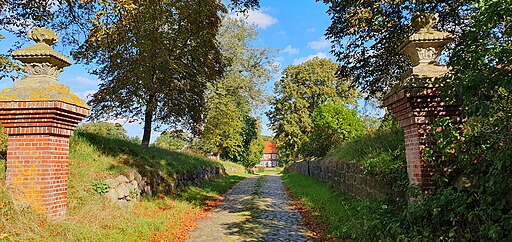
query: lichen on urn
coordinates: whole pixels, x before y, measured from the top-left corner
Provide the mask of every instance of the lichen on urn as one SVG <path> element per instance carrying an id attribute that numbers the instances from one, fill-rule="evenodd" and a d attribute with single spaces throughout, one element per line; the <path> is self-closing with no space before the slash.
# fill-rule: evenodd
<path id="1" fill-rule="evenodd" d="M 437 14 L 422 12 L 420 13 L 416 13 L 412 18 L 411 23 L 412 21 L 411 26 L 418 32 L 425 31 L 434 30 L 434 26 L 439 20 L 439 15 L 436 13 Z"/>
<path id="2" fill-rule="evenodd" d="M 36 28 L 32 29 L 30 33 L 28 35 L 29 38 L 33 40 L 37 43 L 45 43 L 48 45 L 52 45 L 58 42 L 59 38 L 57 34 L 54 31 L 46 29 L 45 27 L 40 27 L 42 28 Z"/>
<path id="3" fill-rule="evenodd" d="M 441 75 L 447 72 L 446 68 L 439 65 L 438 60 L 445 46 L 452 41 L 453 37 L 450 33 L 437 31 L 433 28 L 439 19 L 438 14 L 426 13 L 416 13 L 412 18 L 411 26 L 415 28 L 416 32 L 403 43 L 399 48 L 399 52 L 407 57 L 411 62 L 413 69 L 413 73 L 422 76 L 430 76 L 432 77 Z"/>
<path id="4" fill-rule="evenodd" d="M 89 109 L 89 106 L 82 100 L 75 95 L 71 93 L 69 87 L 59 82 L 57 78 L 63 70 L 64 67 L 71 65 L 72 62 L 65 56 L 52 49 L 51 45 L 55 44 L 59 39 L 57 34 L 51 30 L 44 28 L 34 28 L 27 36 L 36 42 L 34 45 L 14 51 L 12 54 L 13 58 L 22 62 L 24 67 L 24 71 L 28 73 L 28 76 L 16 81 L 13 88 L 6 89 L 0 92 L 0 101 L 60 101 L 72 104 Z"/>

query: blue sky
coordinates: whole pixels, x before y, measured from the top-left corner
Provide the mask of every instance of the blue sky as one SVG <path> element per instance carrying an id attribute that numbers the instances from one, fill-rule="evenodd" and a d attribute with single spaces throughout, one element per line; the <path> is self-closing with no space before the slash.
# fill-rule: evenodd
<path id="1" fill-rule="evenodd" d="M 324 32 L 331 22 L 326 12 L 327 6 L 312 0 L 290 0 L 284 1 L 260 0 L 260 10 L 248 11 L 247 21 L 256 25 L 259 33 L 258 38 L 253 44 L 260 47 L 268 47 L 281 50 L 274 60 L 280 64 L 279 72 L 291 64 L 299 64 L 316 56 L 327 58 L 334 58 L 329 54 L 330 48 L 330 43 L 324 39 Z M 86 66 L 76 64 L 66 68 L 58 80 L 70 87 L 71 91 L 83 99 L 97 90 L 100 82 L 96 77 L 88 74 Z M 123 123 L 129 135 L 142 137 L 142 125 L 138 123 Z M 0 41 L 0 53 L 6 54 L 16 39 L 4 32 L 0 32 L 7 38 Z M 11 79 L 2 79 L 0 83 L 0 91 L 13 85 Z M 269 135 L 271 132 L 266 125 L 269 121 L 262 113 L 263 134 Z M 56 44 L 55 49 L 69 56 L 70 48 Z M 274 79 L 267 84 L 266 89 L 271 94 L 274 82 L 281 76 L 277 74 Z M 153 141 L 160 133 L 155 131 L 152 135 Z M 114 120 L 122 123 L 122 120 Z M 24 46 L 31 44 L 27 42 Z"/>

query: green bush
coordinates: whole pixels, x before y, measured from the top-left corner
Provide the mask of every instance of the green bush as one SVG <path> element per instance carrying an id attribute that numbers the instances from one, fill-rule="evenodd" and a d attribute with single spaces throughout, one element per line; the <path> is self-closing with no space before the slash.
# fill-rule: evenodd
<path id="1" fill-rule="evenodd" d="M 397 190 L 405 190 L 408 184 L 406 167 L 404 137 L 403 130 L 395 126 L 385 128 L 381 128 L 375 131 L 371 132 L 364 136 L 360 136 L 335 148 L 334 150 L 327 154 L 326 158 L 336 160 L 342 162 L 346 162 L 355 163 L 361 165 L 368 176 L 371 176 L 394 185 Z"/>
<path id="2" fill-rule="evenodd" d="M 164 132 L 157 137 L 155 141 L 155 146 L 160 148 L 172 150 L 182 150 L 188 142 L 189 138 L 188 138 L 186 133 L 182 130 L 169 130 Z"/>
<path id="3" fill-rule="evenodd" d="M 115 139 L 128 140 L 130 139 L 126 131 L 122 126 L 122 125 L 118 123 L 114 124 L 106 122 L 90 122 L 92 123 L 88 123 L 78 126 L 76 130 L 78 132 L 82 132 L 94 134 Z"/>
<path id="4" fill-rule="evenodd" d="M 345 142 L 361 135 L 365 133 L 365 127 L 358 115 L 357 111 L 346 107 L 345 104 L 331 101 L 326 102 L 326 103 L 319 105 L 313 114 L 311 119 L 313 124 L 313 132 L 308 136 L 308 140 L 301 147 L 301 153 L 303 153 L 305 157 L 323 157 L 333 148 Z"/>

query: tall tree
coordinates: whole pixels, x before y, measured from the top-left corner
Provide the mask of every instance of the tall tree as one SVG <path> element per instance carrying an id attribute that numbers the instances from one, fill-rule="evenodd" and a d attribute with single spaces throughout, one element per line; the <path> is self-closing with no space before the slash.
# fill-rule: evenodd
<path id="1" fill-rule="evenodd" d="M 14 34 L 21 40 L 27 39 L 26 34 L 35 26 L 51 28 L 59 33 L 62 39 L 61 43 L 71 44 L 72 49 L 77 47 L 84 39 L 89 39 L 91 30 L 98 29 L 91 27 L 91 22 L 96 22 L 101 19 L 106 20 L 102 23 L 109 25 L 116 21 L 123 13 L 127 14 L 129 10 L 148 1 L 116 0 L 103 1 L 101 0 L 0 0 L 0 31 L 5 31 Z M 8 55 L 0 54 L 0 79 L 7 77 L 9 73 L 20 70 Z M 244 11 L 257 8 L 259 7 L 259 1 L 255 0 L 233 0 L 228 2 L 228 6 L 235 11 Z M 188 1 L 175 1 L 186 5 Z M 210 25 L 214 29 L 218 28 L 218 25 Z M 17 76 L 9 76 L 14 78 Z"/>
<path id="2" fill-rule="evenodd" d="M 96 16 L 92 24 L 91 34 L 84 44 L 74 53 L 75 57 L 87 64 L 94 63 L 98 68 L 91 71 L 103 81 L 99 86 L 99 91 L 94 94 L 89 102 L 92 108 L 92 119 L 124 118 L 130 121 L 144 121 L 143 145 L 148 146 L 153 122 L 177 125 L 191 128 L 200 121 L 204 105 L 204 94 L 207 84 L 213 82 L 221 76 L 223 70 L 220 50 L 215 39 L 221 20 L 218 14 L 224 7 L 215 0 L 178 1 L 174 0 L 147 0 L 127 5 L 103 6 L 110 9 Z M 113 4 L 107 1 L 106 5 Z"/>
<path id="3" fill-rule="evenodd" d="M 273 63 L 273 49 L 254 47 L 249 43 L 257 38 L 257 33 L 254 26 L 250 26 L 243 20 L 236 19 L 226 16 L 219 32 L 218 38 L 226 63 L 225 76 L 215 84 L 210 86 L 209 93 L 207 97 L 207 108 L 206 121 L 202 138 L 215 148 L 213 152 L 217 155 L 223 154 L 237 161 L 244 153 L 242 132 L 245 119 L 266 102 L 266 96 L 263 89 L 265 83 L 269 81 L 276 69 Z"/>
<path id="4" fill-rule="evenodd" d="M 242 139 L 242 143 L 243 151 L 242 156 L 240 160 L 243 166 L 247 168 L 251 168 L 258 164 L 262 156 L 263 151 L 264 147 L 264 142 L 261 136 L 261 124 L 259 119 L 249 116 L 244 116 L 244 124 L 241 135 Z"/>
<path id="5" fill-rule="evenodd" d="M 267 112 L 271 127 L 275 134 L 275 140 L 277 141 L 282 158 L 287 159 L 294 159 L 298 158 L 298 151 L 302 144 L 308 139 L 308 135 L 312 132 L 313 128 L 311 117 L 318 106 L 323 103 L 330 100 L 346 103 L 355 104 L 355 98 L 359 95 L 356 89 L 350 85 L 349 79 L 339 79 L 336 75 L 339 65 L 328 59 L 324 59 L 316 57 L 315 58 L 297 66 L 291 65 L 284 70 L 282 78 L 275 83 L 274 93 L 277 95 L 271 100 L 271 110 Z"/>

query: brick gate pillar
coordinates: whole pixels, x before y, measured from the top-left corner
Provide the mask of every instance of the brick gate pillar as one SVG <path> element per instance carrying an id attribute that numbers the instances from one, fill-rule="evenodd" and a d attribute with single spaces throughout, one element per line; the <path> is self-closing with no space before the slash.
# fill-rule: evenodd
<path id="1" fill-rule="evenodd" d="M 0 94 L 0 122 L 8 136 L 6 170 L 6 184 L 11 193 L 14 203 L 20 206 L 29 206 L 35 211 L 47 214 L 49 218 L 58 218 L 65 215 L 67 207 L 67 193 L 69 146 L 69 138 L 73 133 L 74 129 L 89 112 L 89 107 L 75 95 L 71 94 L 69 87 L 58 82 L 57 78 L 63 68 L 72 64 L 69 59 L 55 51 L 50 46 L 58 41 L 58 37 L 55 32 L 41 28 L 34 28 L 28 36 L 37 44 L 13 52 L 13 57 L 23 63 L 24 70 L 30 75 L 14 82 L 14 88 L 5 89 Z"/>
<path id="2" fill-rule="evenodd" d="M 406 55 L 413 66 L 403 74 L 400 82 L 395 85 L 383 98 L 383 104 L 397 119 L 400 125 L 404 129 L 408 178 L 411 185 L 418 185 L 424 194 L 431 192 L 435 189 L 432 177 L 436 171 L 423 160 L 423 148 L 433 144 L 430 140 L 431 124 L 441 117 L 449 117 L 455 122 L 460 122 L 459 106 L 447 104 L 440 96 L 438 87 L 442 86 L 443 78 L 449 71 L 447 67 L 439 64 L 438 59 L 445 45 L 452 40 L 451 34 L 437 31 L 432 28 L 437 22 L 437 15 L 424 13 L 413 15 L 412 24 L 416 31 L 408 40 L 399 47 L 400 53 Z"/>

